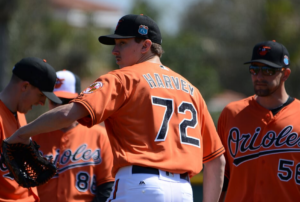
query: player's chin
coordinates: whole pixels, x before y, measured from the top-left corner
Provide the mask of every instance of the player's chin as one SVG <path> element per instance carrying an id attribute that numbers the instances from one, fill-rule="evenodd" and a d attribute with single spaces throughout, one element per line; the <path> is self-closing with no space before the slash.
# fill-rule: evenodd
<path id="1" fill-rule="evenodd" d="M 29 107 L 20 111 L 21 113 L 25 114 L 29 111 L 32 110 L 32 106 Z"/>

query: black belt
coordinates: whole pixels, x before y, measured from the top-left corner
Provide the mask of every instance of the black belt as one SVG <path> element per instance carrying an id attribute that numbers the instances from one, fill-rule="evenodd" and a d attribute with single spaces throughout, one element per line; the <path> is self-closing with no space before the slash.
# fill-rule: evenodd
<path id="1" fill-rule="evenodd" d="M 132 167 L 132 174 L 144 173 L 145 174 L 152 174 L 159 175 L 159 170 L 155 168 L 147 167 L 145 167 L 134 165 Z M 180 174 L 180 178 L 185 180 L 189 182 L 189 177 L 188 173 L 183 173 L 185 174 Z M 166 172 L 166 174 L 168 177 L 171 173 L 170 172 Z"/>

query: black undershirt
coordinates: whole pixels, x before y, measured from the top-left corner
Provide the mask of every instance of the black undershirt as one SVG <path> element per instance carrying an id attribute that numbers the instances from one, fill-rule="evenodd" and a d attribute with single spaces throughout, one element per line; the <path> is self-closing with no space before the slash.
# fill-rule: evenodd
<path id="1" fill-rule="evenodd" d="M 288 100 L 282 105 L 280 107 L 270 110 L 273 114 L 273 116 L 277 114 L 282 108 L 288 105 L 294 101 L 294 98 L 289 96 Z"/>

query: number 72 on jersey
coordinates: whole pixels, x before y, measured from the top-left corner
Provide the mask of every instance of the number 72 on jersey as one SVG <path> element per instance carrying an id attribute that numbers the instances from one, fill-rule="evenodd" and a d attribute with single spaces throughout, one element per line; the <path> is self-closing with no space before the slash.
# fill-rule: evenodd
<path id="1" fill-rule="evenodd" d="M 195 138 L 193 137 L 189 137 L 187 133 L 187 128 L 194 128 L 196 127 L 198 123 L 197 116 L 197 112 L 193 104 L 188 102 L 181 102 L 178 108 L 178 113 L 184 114 L 188 111 L 190 111 L 192 115 L 192 119 L 184 119 L 178 124 L 179 130 L 180 139 L 182 144 L 187 144 L 193 146 L 195 146 L 200 148 L 200 139 Z M 166 108 L 165 109 L 165 110 L 161 125 L 155 140 L 155 142 L 161 141 L 165 141 L 167 137 L 169 128 L 169 123 L 174 113 L 174 103 L 173 99 L 162 98 L 158 97 L 152 96 L 152 104 L 155 105 Z"/>

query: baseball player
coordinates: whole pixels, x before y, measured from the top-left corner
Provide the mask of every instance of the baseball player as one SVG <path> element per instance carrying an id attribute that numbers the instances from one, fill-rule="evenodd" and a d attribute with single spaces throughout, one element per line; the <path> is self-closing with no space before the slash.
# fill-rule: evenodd
<path id="1" fill-rule="evenodd" d="M 198 89 L 186 79 L 161 63 L 160 58 L 162 51 L 162 40 L 159 28 L 155 22 L 149 17 L 144 15 L 130 15 L 123 16 L 119 21 L 114 34 L 99 37 L 100 43 L 113 46 L 112 52 L 120 69 L 112 71 L 100 77 L 80 94 L 72 103 L 50 111 L 27 126 L 22 128 L 12 137 L 8 139 L 8 143 L 18 142 L 29 143 L 29 137 L 42 132 L 64 127 L 75 120 L 78 120 L 80 124 L 90 127 L 104 121 L 111 145 L 114 157 L 114 162 L 112 173 L 115 178 L 115 183 L 108 201 L 141 201 L 145 202 L 176 201 L 193 201 L 193 196 L 189 178 L 200 172 L 204 163 L 204 201 L 214 202 L 219 199 L 223 182 L 223 172 L 225 161 L 223 155 L 224 150 L 204 101 Z"/>
<path id="2" fill-rule="evenodd" d="M 59 130 L 35 136 L 33 138 L 40 146 L 40 150 L 45 157 L 52 158 L 54 163 L 59 163 L 58 169 L 58 173 L 47 183 L 38 187 L 38 194 L 42 202 L 86 201 L 105 202 L 109 196 L 115 179 L 111 176 L 111 172 L 113 160 L 112 152 L 105 128 L 99 125 L 95 125 L 90 129 L 81 125 L 75 120 L 73 123 L 66 127 Z M 54 90 L 54 94 L 62 100 L 62 104 L 67 104 L 72 99 L 77 97 L 81 93 L 80 80 L 78 76 L 67 70 L 57 71 L 57 80 Z M 48 108 L 52 109 L 61 105 L 51 101 Z"/>
<path id="3" fill-rule="evenodd" d="M 300 110 L 300 101 L 289 96 L 285 89 L 285 82 L 288 78 L 291 72 L 289 65 L 289 54 L 286 48 L 280 43 L 273 41 L 265 41 L 255 45 L 253 52 L 251 61 L 245 63 L 250 64 L 249 69 L 254 87 L 255 95 L 239 101 L 231 103 L 225 107 L 220 116 L 218 123 L 218 132 L 226 150 L 226 156 L 225 183 L 223 189 L 222 196 L 220 201 L 233 202 L 231 201 L 256 202 L 273 202 L 277 201 L 294 202 L 299 200 L 300 196 L 300 131 L 300 125 L 298 121 Z"/>
<path id="4" fill-rule="evenodd" d="M 32 107 L 34 105 L 44 105 L 47 96 L 51 100 L 57 102 L 61 102 L 53 93 L 56 77 L 55 70 L 46 61 L 39 58 L 30 57 L 28 58 L 24 58 L 16 64 L 12 70 L 13 74 L 9 83 L 0 94 L 0 144 L 5 139 L 9 137 L 19 128 L 27 124 L 26 119 L 24 114 L 28 112 Z M 3 202 L 14 201 L 25 202 L 39 201 L 36 188 L 27 189 L 20 186 L 18 184 L 14 179 L 11 173 L 9 173 L 8 168 L 0 160 L 0 201 Z"/>

